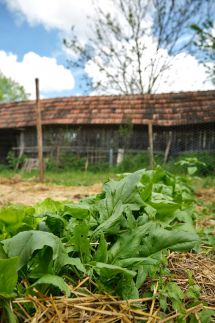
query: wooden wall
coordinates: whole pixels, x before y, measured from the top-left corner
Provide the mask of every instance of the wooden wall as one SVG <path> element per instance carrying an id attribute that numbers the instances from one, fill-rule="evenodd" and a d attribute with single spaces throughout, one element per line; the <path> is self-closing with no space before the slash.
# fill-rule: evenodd
<path id="1" fill-rule="evenodd" d="M 43 126 L 44 142 L 44 149 L 47 154 L 54 149 L 65 147 L 69 150 L 71 146 L 72 151 L 90 149 L 116 150 L 121 148 L 127 150 L 148 150 L 148 130 L 146 125 L 142 126 L 135 126 L 125 125 L 120 127 L 112 125 L 98 125 L 66 126 L 55 126 Z M 164 153 L 169 143 L 169 151 L 169 155 L 175 155 L 181 152 L 204 151 L 215 151 L 215 124 L 209 124 L 168 127 L 163 127 L 153 126 L 153 135 L 154 151 Z M 15 138 L 17 131 L 6 131 L 1 133 L 1 155 L 5 157 L 5 154 L 12 145 L 17 145 Z M 32 127 L 24 130 L 24 141 L 25 147 L 33 147 L 28 151 L 35 155 L 37 142 L 36 139 L 36 129 Z M 8 143 L 3 145 L 3 142 Z"/>
<path id="2" fill-rule="evenodd" d="M 0 162 L 4 162 L 5 161 L 9 151 L 11 151 L 13 147 L 18 145 L 17 138 L 18 130 L 2 129 L 0 131 Z"/>

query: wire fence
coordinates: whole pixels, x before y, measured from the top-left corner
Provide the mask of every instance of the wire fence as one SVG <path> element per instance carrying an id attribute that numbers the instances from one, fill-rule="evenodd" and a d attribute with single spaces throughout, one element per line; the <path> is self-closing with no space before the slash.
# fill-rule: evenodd
<path id="1" fill-rule="evenodd" d="M 86 170 L 89 165 L 105 163 L 110 166 L 119 165 L 128 154 L 131 158 L 139 154 L 144 154 L 149 156 L 149 161 L 152 166 L 152 158 L 156 155 L 161 156 L 161 160 L 165 163 L 172 157 L 183 156 L 186 154 L 215 154 L 215 124 L 202 124 L 200 125 L 195 125 L 172 127 L 161 127 L 155 126 L 150 129 L 133 129 L 131 133 L 124 133 L 122 138 L 122 134 L 117 132 L 111 134 L 107 129 L 102 132 L 97 131 L 90 131 L 86 133 L 80 132 L 75 133 L 73 128 L 70 132 L 61 130 L 58 135 L 53 129 L 54 139 L 59 138 L 55 142 L 50 139 L 50 134 L 44 133 L 43 155 L 45 160 L 59 166 L 64 166 L 64 163 L 73 164 L 81 161 Z M 12 147 L 17 157 L 24 155 L 28 159 L 37 159 L 38 149 L 34 140 L 32 146 L 29 139 L 25 143 L 16 147 Z M 65 141 L 65 137 L 70 139 L 70 141 Z"/>

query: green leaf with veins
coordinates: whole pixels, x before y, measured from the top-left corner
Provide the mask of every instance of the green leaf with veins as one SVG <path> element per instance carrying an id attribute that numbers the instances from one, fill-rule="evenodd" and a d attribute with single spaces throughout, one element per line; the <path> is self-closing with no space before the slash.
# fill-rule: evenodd
<path id="1" fill-rule="evenodd" d="M 102 262 L 106 263 L 107 262 L 108 256 L 107 252 L 108 246 L 103 233 L 102 231 L 100 238 L 99 244 L 94 257 L 95 261 Z"/>
<path id="2" fill-rule="evenodd" d="M 18 274 L 17 274 L 19 259 L 18 257 L 11 257 L 13 258 L 5 259 L 0 259 L 0 297 L 7 298 L 11 298 L 16 296 L 15 291 L 16 286 L 18 278 Z"/>
<path id="3" fill-rule="evenodd" d="M 83 219 L 87 218 L 89 215 L 89 207 L 88 205 L 80 204 L 81 205 L 75 204 L 65 204 L 64 212 L 64 216 L 67 215 L 67 216 L 70 215 L 70 216 L 80 220 Z"/>
<path id="4" fill-rule="evenodd" d="M 18 269 L 20 269 L 27 264 L 34 254 L 34 252 L 42 249 L 48 247 L 52 248 L 52 253 L 53 269 L 54 273 L 58 273 L 63 266 L 70 265 L 78 266 L 78 269 L 85 271 L 84 268 L 79 259 L 69 257 L 60 239 L 56 236 L 51 233 L 47 232 L 39 231 L 26 231 L 20 233 L 13 237 L 9 239 L 2 241 L 3 246 L 6 253 L 9 257 L 19 256 L 19 264 Z"/>
<path id="5" fill-rule="evenodd" d="M 70 296 L 71 292 L 68 286 L 65 282 L 63 278 L 55 275 L 47 274 L 41 277 L 35 282 L 30 286 L 30 289 L 34 287 L 39 287 L 37 286 L 43 285 L 50 289 L 50 285 L 56 287 L 63 293 L 68 297 Z"/>
<path id="6" fill-rule="evenodd" d="M 80 254 L 80 259 L 81 257 L 82 262 L 86 263 L 87 262 L 91 259 L 90 246 L 89 240 L 88 237 L 89 229 L 88 225 L 84 222 L 78 222 L 75 226 L 73 232 L 73 240 L 75 248 Z"/>
<path id="7" fill-rule="evenodd" d="M 198 236 L 196 233 L 183 231 L 173 230 L 167 230 L 157 226 L 152 228 L 147 236 L 141 242 L 141 246 L 139 247 L 141 256 L 146 257 L 165 249 L 169 249 L 175 251 L 186 251 L 191 249 L 195 247 L 200 241 Z"/>

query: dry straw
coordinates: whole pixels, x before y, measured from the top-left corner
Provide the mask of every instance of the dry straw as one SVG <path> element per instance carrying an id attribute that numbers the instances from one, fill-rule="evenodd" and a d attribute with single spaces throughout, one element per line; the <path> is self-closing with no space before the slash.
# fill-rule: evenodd
<path id="1" fill-rule="evenodd" d="M 64 296 L 60 297 L 48 297 L 41 294 L 35 290 L 37 296 L 30 296 L 23 298 L 18 298 L 13 301 L 12 305 L 15 313 L 20 322 L 30 323 L 76 323 L 80 322 L 93 323 L 99 322 L 104 323 L 121 323 L 142 322 L 153 323 L 158 322 L 162 323 L 169 322 L 174 322 L 180 314 L 172 310 L 168 315 L 163 313 L 159 307 L 159 300 L 158 283 L 155 283 L 153 297 L 128 300 L 122 300 L 115 296 L 104 294 L 91 293 L 89 286 L 96 285 L 87 277 L 75 287 L 70 286 L 72 294 L 71 299 Z M 186 292 L 189 286 L 189 276 L 188 272 L 191 273 L 195 283 L 201 287 L 201 293 L 200 300 L 203 302 L 193 307 L 189 307 L 185 299 L 185 307 L 187 306 L 185 317 L 187 317 L 192 313 L 198 321 L 198 314 L 203 308 L 215 310 L 215 262 L 203 254 L 181 253 L 171 253 L 168 258 L 169 262 L 169 268 L 171 272 L 171 280 L 174 281 Z M 31 314 L 27 309 L 31 305 Z"/>

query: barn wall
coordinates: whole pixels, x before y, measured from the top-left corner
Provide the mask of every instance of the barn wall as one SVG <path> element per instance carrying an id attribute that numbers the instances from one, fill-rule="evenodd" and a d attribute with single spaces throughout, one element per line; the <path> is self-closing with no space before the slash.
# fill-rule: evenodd
<path id="1" fill-rule="evenodd" d="M 17 130 L 11 129 L 1 129 L 0 132 L 0 161 L 1 163 L 6 161 L 7 156 L 10 150 L 11 152 L 12 148 L 17 146 L 18 133 Z"/>
<path id="2" fill-rule="evenodd" d="M 204 124 L 200 125 L 188 125 L 173 127 L 165 128 L 165 130 L 161 127 L 154 127 L 154 146 L 155 150 L 160 151 L 165 151 L 168 142 L 170 141 L 170 154 L 175 155 L 182 152 L 198 152 L 211 151 L 215 151 L 215 124 Z"/>
<path id="3" fill-rule="evenodd" d="M 74 151 L 84 151 L 88 149 L 102 149 L 107 150 L 111 149 L 116 150 L 120 148 L 127 150 L 148 150 L 148 133 L 146 125 L 136 126 L 125 125 L 120 127 L 112 125 L 99 125 L 65 126 L 57 126 L 43 126 L 43 135 L 44 149 L 46 154 L 54 151 L 59 148 L 66 147 L 69 152 L 70 147 Z M 170 146 L 170 155 L 175 155 L 181 152 L 204 151 L 215 151 L 215 124 L 201 125 L 178 126 L 172 127 L 162 127 L 154 126 L 153 130 L 154 151 L 164 153 L 169 142 Z M 36 136 L 36 130 L 34 127 L 25 129 L 24 134 L 25 147 L 29 148 L 29 153 L 36 156 L 36 145 L 37 141 Z M 8 131 L 4 136 L 13 136 Z"/>

